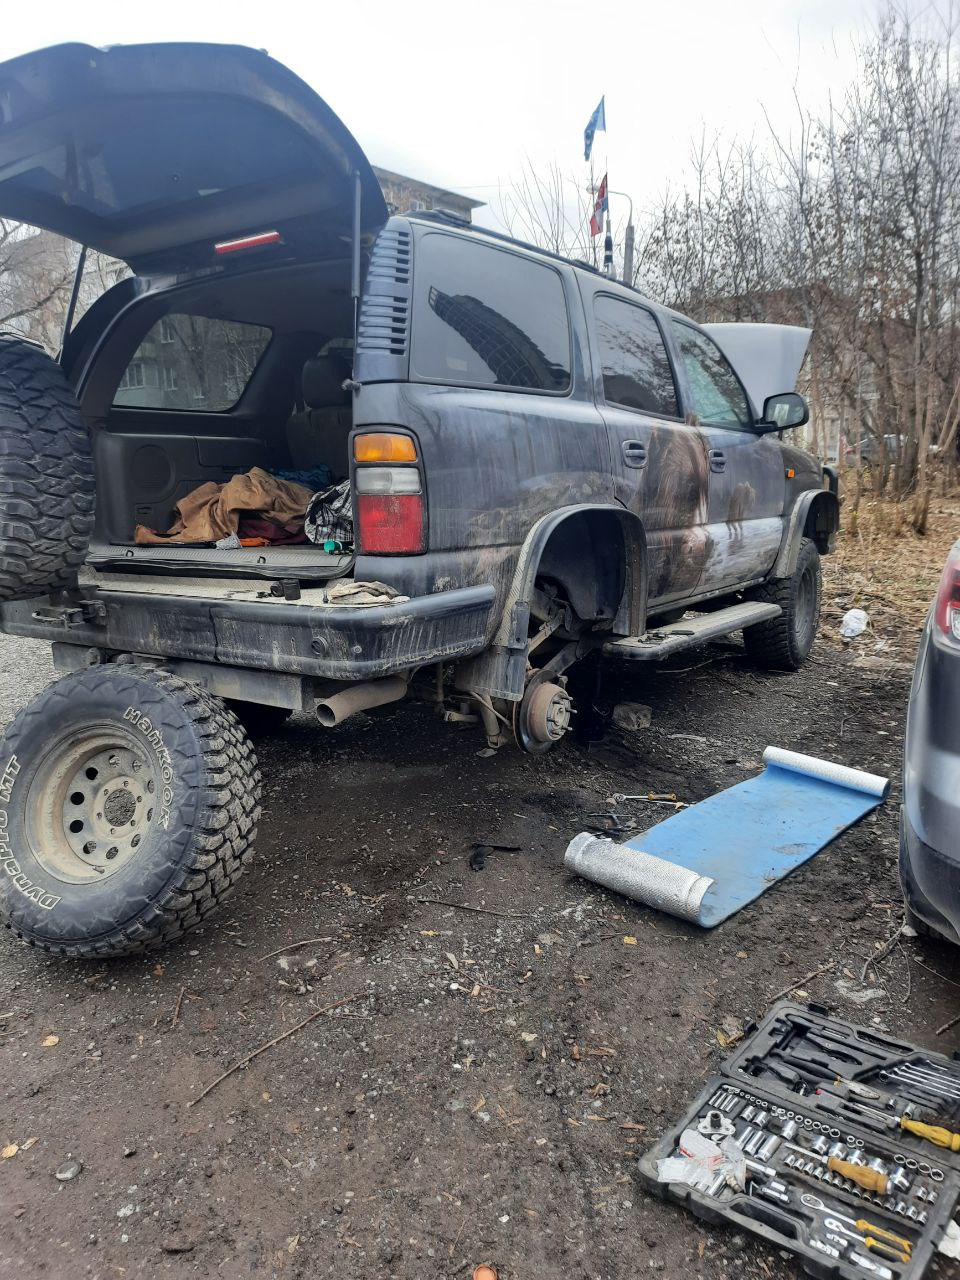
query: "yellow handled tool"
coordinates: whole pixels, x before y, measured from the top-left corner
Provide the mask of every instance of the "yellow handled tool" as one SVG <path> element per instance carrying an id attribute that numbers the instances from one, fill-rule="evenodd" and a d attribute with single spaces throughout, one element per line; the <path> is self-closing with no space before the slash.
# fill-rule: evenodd
<path id="1" fill-rule="evenodd" d="M 902 1130 L 913 1134 L 934 1144 L 954 1152 L 960 1151 L 960 1133 L 954 1133 L 944 1127 L 934 1126 L 902 1116 L 900 1120 L 900 1126 Z"/>
<path id="2" fill-rule="evenodd" d="M 911 1254 L 891 1245 L 876 1239 L 872 1236 L 861 1237 L 861 1243 L 866 1249 L 879 1252 L 902 1263 L 908 1263 L 911 1259 Z"/>
<path id="3" fill-rule="evenodd" d="M 874 1169 L 842 1160 L 836 1157 L 830 1157 L 828 1161 L 828 1169 L 842 1177 L 853 1182 L 867 1190 L 883 1195 L 887 1194 L 888 1186 L 888 1176 Z"/>
<path id="4" fill-rule="evenodd" d="M 870 1239 L 881 1238 L 894 1244 L 905 1253 L 910 1254 L 912 1247 L 910 1241 L 863 1219 L 856 1219 L 853 1224 L 861 1232 L 870 1233 Z"/>

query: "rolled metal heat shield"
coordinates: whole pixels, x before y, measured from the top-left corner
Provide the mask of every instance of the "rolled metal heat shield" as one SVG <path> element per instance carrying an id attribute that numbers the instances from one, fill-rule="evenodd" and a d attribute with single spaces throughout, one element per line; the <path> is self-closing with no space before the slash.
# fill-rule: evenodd
<path id="1" fill-rule="evenodd" d="M 564 856 L 564 864 L 572 872 L 647 905 L 693 922 L 698 922 L 701 903 L 705 893 L 714 883 L 713 879 L 626 845 L 620 845 L 609 839 L 582 832 L 570 842 Z"/>
<path id="2" fill-rule="evenodd" d="M 849 766 L 772 746 L 768 746 L 764 751 L 762 758 L 765 765 L 773 765 L 779 768 L 883 799 L 887 796 L 890 786 L 889 779 Z"/>

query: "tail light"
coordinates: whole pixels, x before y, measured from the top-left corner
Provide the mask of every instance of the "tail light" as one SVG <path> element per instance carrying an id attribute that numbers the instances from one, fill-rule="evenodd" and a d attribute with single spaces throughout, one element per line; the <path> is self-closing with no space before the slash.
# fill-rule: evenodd
<path id="1" fill-rule="evenodd" d="M 410 436 L 381 432 L 358 435 L 354 441 L 356 511 L 355 515 L 359 550 L 364 554 L 416 554 L 425 551 L 425 508 L 415 443 Z M 397 462 L 403 465 L 382 465 Z"/>
<path id="2" fill-rule="evenodd" d="M 943 571 L 934 608 L 934 616 L 936 625 L 941 632 L 952 639 L 960 641 L 960 543 L 952 549 Z"/>

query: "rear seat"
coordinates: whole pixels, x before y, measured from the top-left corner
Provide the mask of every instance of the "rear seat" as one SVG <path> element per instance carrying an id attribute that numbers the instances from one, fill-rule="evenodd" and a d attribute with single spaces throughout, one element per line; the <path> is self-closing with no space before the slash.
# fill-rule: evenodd
<path id="1" fill-rule="evenodd" d="M 333 355 L 315 356 L 305 363 L 302 375 L 302 394 L 306 409 L 291 416 L 286 427 L 287 442 L 292 465 L 299 470 L 308 470 L 320 465 L 328 465 L 335 481 L 345 478 L 349 472 L 348 438 L 352 423 L 351 395 L 341 386 L 350 373 L 343 362 Z"/>

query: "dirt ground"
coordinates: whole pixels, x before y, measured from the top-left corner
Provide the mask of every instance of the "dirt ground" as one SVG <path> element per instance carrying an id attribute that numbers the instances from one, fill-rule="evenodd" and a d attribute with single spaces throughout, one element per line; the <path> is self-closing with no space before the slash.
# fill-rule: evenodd
<path id="1" fill-rule="evenodd" d="M 611 669 L 609 692 L 652 707 L 652 726 L 592 751 L 571 740 L 539 759 L 508 751 L 484 760 L 475 731 L 446 728 L 416 705 L 358 717 L 327 733 L 301 718 L 257 745 L 267 785 L 257 860 L 237 898 L 200 933 L 152 957 L 93 966 L 46 960 L 4 937 L 0 981 L 0 1141 L 21 1149 L 0 1163 L 0 1275 L 23 1277 L 467 1278 L 481 1261 L 495 1265 L 502 1280 L 612 1280 L 656 1270 L 668 1278 L 797 1277 L 796 1262 L 752 1238 L 712 1228 L 645 1193 L 635 1175 L 636 1157 L 680 1112 L 724 1057 L 715 1033 L 726 1016 L 750 1022 L 790 985 L 839 1014 L 948 1051 L 960 1049 L 960 1028 L 935 1034 L 956 1013 L 960 980 L 955 950 L 921 938 L 901 940 L 876 966 L 867 963 L 903 918 L 896 869 L 901 742 L 914 645 L 948 545 L 960 528 L 960 504 L 940 502 L 929 538 L 888 557 L 866 529 L 828 567 L 823 628 L 810 663 L 796 676 L 755 671 L 735 641 L 676 659 L 668 670 Z M 694 801 L 754 774 L 767 743 L 827 756 L 892 777 L 890 801 L 783 883 L 713 932 L 702 931 L 573 879 L 560 866 L 565 845 L 612 792 L 671 791 Z M 7 716 L 51 675 L 42 646 L 0 639 Z M 839 616 L 865 602 L 875 627 L 846 650 L 836 640 Z M 203 1088 L 255 1048 L 334 1004 L 201 1098 Z M 900 611 L 886 588 L 909 564 L 910 604 Z M 470 869 L 473 842 L 518 845 Z M 52 1176 L 69 1159 L 83 1164 L 72 1182 Z M 665 815 L 625 807 L 641 828 Z"/>

